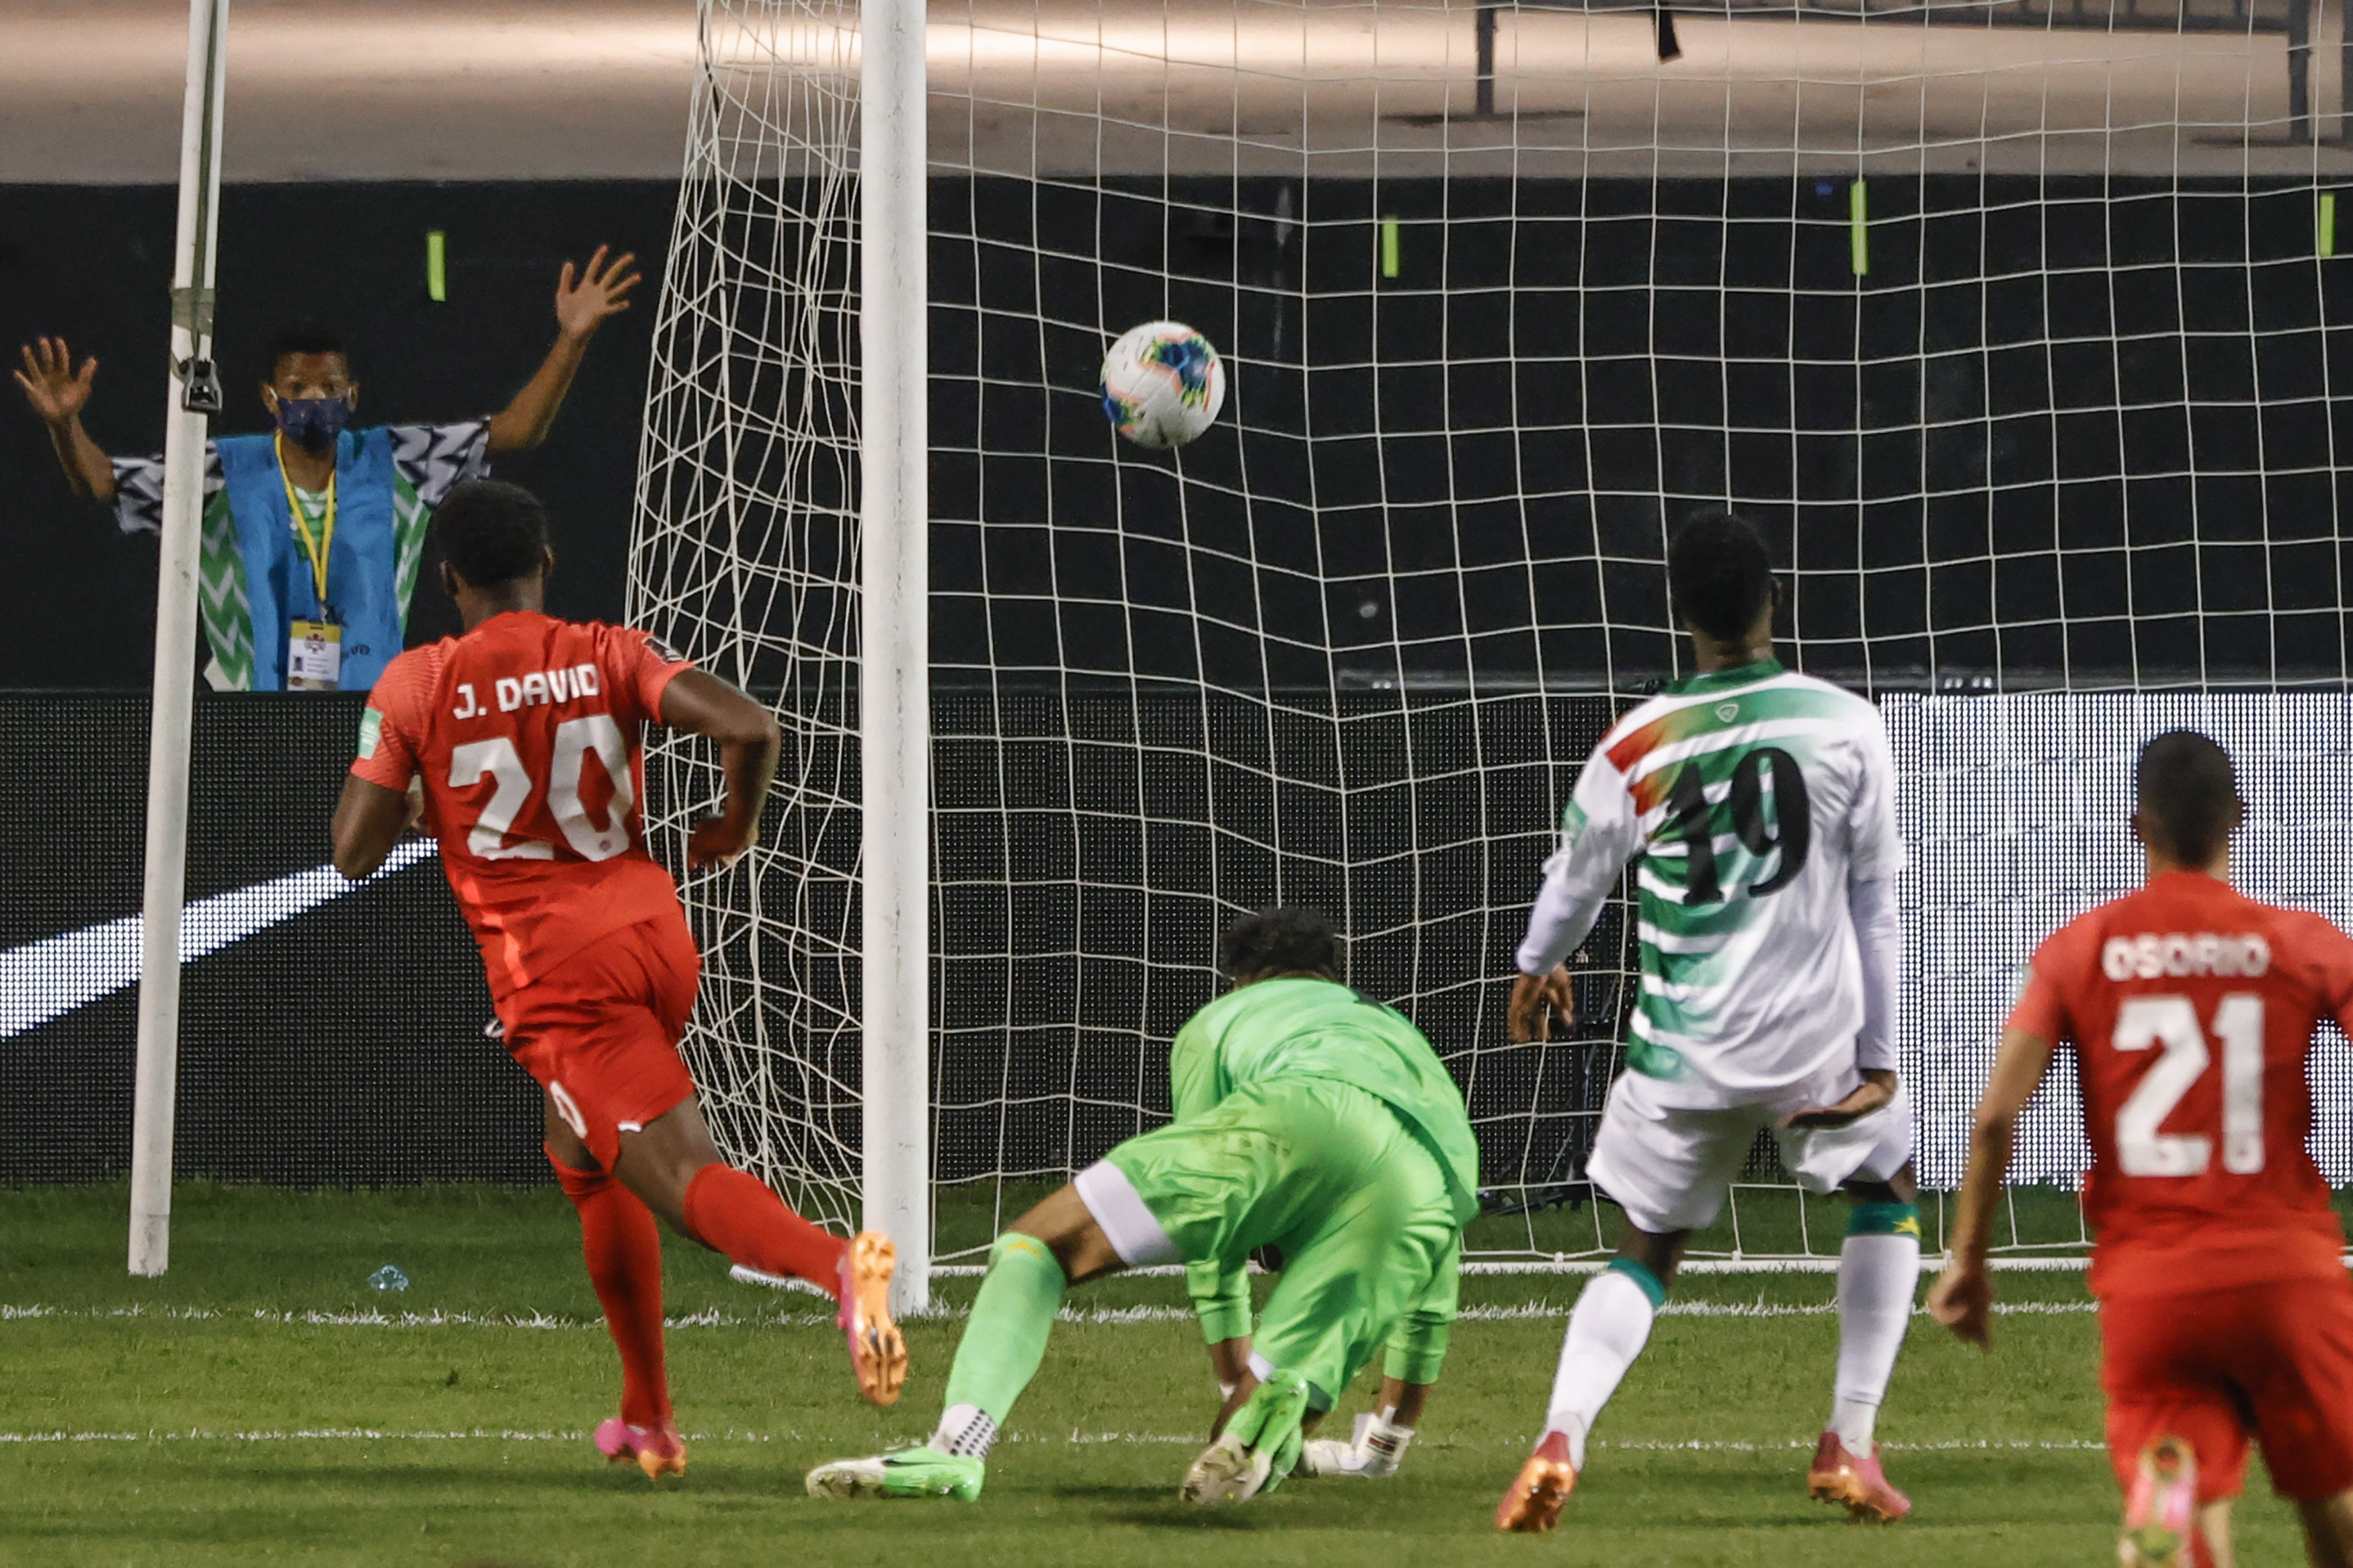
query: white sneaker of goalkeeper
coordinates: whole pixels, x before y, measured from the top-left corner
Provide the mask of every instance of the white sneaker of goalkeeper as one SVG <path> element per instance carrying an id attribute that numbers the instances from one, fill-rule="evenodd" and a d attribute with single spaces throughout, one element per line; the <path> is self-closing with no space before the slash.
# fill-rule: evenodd
<path id="1" fill-rule="evenodd" d="M 1304 1445 L 1296 1473 L 1306 1477 L 1347 1476 L 1382 1479 L 1396 1475 L 1416 1430 L 1393 1423 L 1393 1407 L 1376 1414 L 1368 1412 L 1357 1415 L 1352 1440 L 1314 1439 Z"/>

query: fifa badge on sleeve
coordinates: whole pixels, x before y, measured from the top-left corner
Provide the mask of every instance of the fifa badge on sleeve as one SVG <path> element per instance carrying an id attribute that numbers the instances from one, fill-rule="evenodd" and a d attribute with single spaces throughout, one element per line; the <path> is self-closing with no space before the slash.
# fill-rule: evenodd
<path id="1" fill-rule="evenodd" d="M 291 622 L 285 685 L 289 690 L 332 690 L 339 689 L 342 655 L 342 627 L 328 621 L 298 619 Z"/>

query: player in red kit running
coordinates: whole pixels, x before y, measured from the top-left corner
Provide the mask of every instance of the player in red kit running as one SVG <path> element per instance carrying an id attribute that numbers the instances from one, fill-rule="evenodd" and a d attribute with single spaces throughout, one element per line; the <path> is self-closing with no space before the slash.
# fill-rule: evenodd
<path id="1" fill-rule="evenodd" d="M 659 1242 L 655 1217 L 743 1266 L 810 1281 L 839 1299 L 860 1392 L 879 1405 L 897 1399 L 907 1355 L 886 1303 L 895 1249 L 873 1231 L 847 1243 L 794 1214 L 764 1183 L 726 1164 L 713 1144 L 676 1047 L 694 1002 L 701 962 L 670 874 L 649 855 L 640 817 L 642 729 L 654 721 L 716 742 L 726 791 L 722 812 L 697 823 L 688 841 L 690 865 L 728 865 L 751 847 L 781 748 L 775 721 L 745 694 L 681 660 L 643 632 L 546 616 L 543 584 L 554 563 L 540 503 L 514 485 L 478 481 L 455 488 L 433 521 L 445 585 L 461 611 L 465 634 L 399 655 L 374 688 L 333 826 L 337 868 L 355 879 L 375 869 L 413 816 L 412 788 L 422 781 L 422 825 L 437 837 L 448 881 L 477 939 L 509 1049 L 543 1089 L 547 1155 L 580 1216 L 586 1263 L 624 1366 L 622 1413 L 598 1428 L 596 1443 L 610 1460 L 635 1459 L 650 1477 L 686 1468 L 664 1377 Z"/>
<path id="2" fill-rule="evenodd" d="M 2133 829 L 2147 851 L 2147 880 L 2142 890 L 2090 910 L 2049 938 L 2034 954 L 1980 1105 L 1947 1268 L 1930 1294 L 1930 1310 L 1962 1338 L 1988 1345 L 1992 1289 L 1985 1256 L 2016 1122 L 2062 1042 L 2075 1048 L 2092 1163 L 2083 1205 L 2097 1233 L 2089 1283 L 2100 1301 L 2108 1448 L 2126 1500 L 2121 1563 L 2231 1568 L 2230 1501 L 2240 1492 L 2250 1436 L 2261 1442 L 2275 1489 L 2300 1507 L 2311 1563 L 2338 1568 L 2353 1561 L 2353 1287 L 2340 1260 L 2346 1239 L 2307 1146 L 2314 1121 L 2307 1064 L 2316 1024 L 2327 1017 L 2353 1031 L 2353 942 L 2319 916 L 2256 903 L 2229 886 L 2227 844 L 2242 814 L 2229 758 L 2206 736 L 2179 731 L 2152 740 L 2140 755 Z"/>

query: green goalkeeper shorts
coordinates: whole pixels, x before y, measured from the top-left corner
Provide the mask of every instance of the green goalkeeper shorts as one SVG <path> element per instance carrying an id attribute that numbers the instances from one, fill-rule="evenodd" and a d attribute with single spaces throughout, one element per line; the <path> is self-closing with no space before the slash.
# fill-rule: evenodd
<path id="1" fill-rule="evenodd" d="M 1304 1374 L 1325 1408 L 1383 1346 L 1389 1347 L 1388 1373 L 1416 1382 L 1435 1382 L 1456 1304 L 1460 1234 L 1450 1191 L 1438 1160 L 1386 1101 L 1348 1083 L 1303 1076 L 1244 1085 L 1205 1115 L 1127 1140 L 1107 1154 L 1184 1260 L 1239 1271 L 1256 1247 L 1279 1247 L 1284 1262 L 1252 1341 L 1253 1362 Z"/>

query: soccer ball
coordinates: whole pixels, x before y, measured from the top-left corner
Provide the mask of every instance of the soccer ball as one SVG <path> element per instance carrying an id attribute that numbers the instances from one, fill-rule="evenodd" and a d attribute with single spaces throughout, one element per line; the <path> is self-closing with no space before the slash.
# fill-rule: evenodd
<path id="1" fill-rule="evenodd" d="M 1119 434 L 1139 446 L 1156 449 L 1180 446 L 1197 438 L 1213 422 L 1225 395 L 1225 371 L 1215 348 L 1199 333 L 1179 321 L 1159 321 L 1137 326 L 1124 333 L 1110 348 L 1102 366 L 1100 390 L 1106 418 Z"/>

